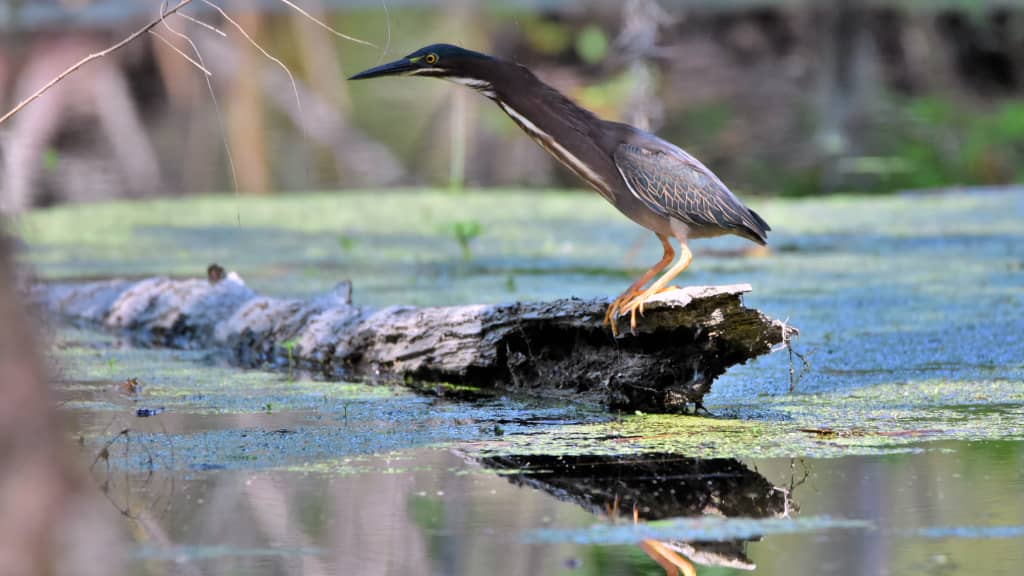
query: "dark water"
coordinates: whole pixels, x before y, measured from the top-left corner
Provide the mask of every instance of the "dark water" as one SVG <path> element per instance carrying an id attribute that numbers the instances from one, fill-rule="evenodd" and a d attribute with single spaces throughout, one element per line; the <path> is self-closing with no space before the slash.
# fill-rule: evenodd
<path id="1" fill-rule="evenodd" d="M 459 400 L 388 388 L 311 381 L 301 375 L 234 370 L 199 352 L 137 350 L 109 336 L 64 328 L 55 335 L 65 407 L 87 463 L 110 442 L 92 471 L 137 538 L 126 559 L 139 574 L 663 574 L 646 552 L 654 541 L 693 561 L 699 574 L 838 574 L 1018 574 L 1024 554 L 1024 193 L 957 194 L 776 202 L 756 207 L 777 229 L 771 254 L 738 256 L 731 240 L 700 245 L 687 283 L 753 283 L 747 302 L 802 329 L 798 347 L 811 363 L 790 395 L 789 357 L 779 353 L 733 369 L 716 383 L 707 403 L 715 418 L 608 414 L 585 407 L 502 396 Z M 354 279 L 356 301 L 379 304 L 499 301 L 616 293 L 648 254 L 648 243 L 632 256 L 626 244 L 643 236 L 601 204 L 575 195 L 387 197 L 368 195 L 237 202 L 203 198 L 143 211 L 126 205 L 34 214 L 24 224 L 29 259 L 48 277 L 202 271 L 213 258 L 239 270 L 259 291 L 309 296 L 345 277 Z M 468 263 L 443 229 L 451 219 L 480 219 L 484 230 Z M 117 383 L 130 376 L 144 383 L 139 396 L 117 394 Z M 151 418 L 136 417 L 138 409 L 164 410 Z M 374 220 L 375 209 L 389 214 L 387 221 Z M 246 226 L 232 229 L 238 211 Z M 72 215 L 80 229 L 67 235 Z"/>

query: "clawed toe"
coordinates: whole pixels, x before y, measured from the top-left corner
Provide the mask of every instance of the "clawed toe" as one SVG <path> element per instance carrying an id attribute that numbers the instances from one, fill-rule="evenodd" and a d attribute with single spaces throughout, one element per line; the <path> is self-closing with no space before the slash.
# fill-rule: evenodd
<path id="1" fill-rule="evenodd" d="M 630 321 L 630 332 L 635 335 L 636 334 L 637 316 L 638 311 L 642 317 L 643 315 L 643 305 L 646 298 L 643 293 L 635 296 L 619 308 L 619 316 L 628 314 Z"/>
<path id="2" fill-rule="evenodd" d="M 622 295 L 615 299 L 608 307 L 605 312 L 603 324 L 608 325 L 610 324 L 613 336 L 618 336 L 618 319 L 628 314 L 629 318 L 630 333 L 636 335 L 637 317 L 638 311 L 641 317 L 644 313 L 644 305 L 647 299 L 652 295 L 647 292 L 630 292 Z"/>
<path id="3" fill-rule="evenodd" d="M 623 301 L 627 295 L 624 294 L 615 299 L 607 308 L 604 316 L 603 325 L 610 325 L 613 336 L 618 336 L 618 330 L 617 323 Z"/>

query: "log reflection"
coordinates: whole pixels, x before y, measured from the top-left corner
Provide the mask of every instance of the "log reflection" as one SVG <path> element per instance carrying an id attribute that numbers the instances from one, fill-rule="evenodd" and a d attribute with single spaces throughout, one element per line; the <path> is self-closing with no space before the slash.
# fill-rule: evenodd
<path id="1" fill-rule="evenodd" d="M 480 463 L 489 468 L 510 471 L 507 477 L 512 483 L 542 490 L 562 500 L 572 502 L 598 515 L 607 516 L 613 521 L 621 519 L 637 522 L 684 517 L 714 516 L 759 518 L 778 517 L 793 509 L 793 502 L 787 502 L 786 490 L 773 485 L 764 477 L 735 459 L 700 459 L 668 454 L 645 454 L 633 456 L 586 455 L 580 456 L 504 456 L 484 458 Z M 639 546 L 671 575 L 675 569 L 686 575 L 689 563 L 680 556 L 698 564 L 751 570 L 756 567 L 744 553 L 748 540 L 713 542 L 656 541 L 647 539 Z"/>

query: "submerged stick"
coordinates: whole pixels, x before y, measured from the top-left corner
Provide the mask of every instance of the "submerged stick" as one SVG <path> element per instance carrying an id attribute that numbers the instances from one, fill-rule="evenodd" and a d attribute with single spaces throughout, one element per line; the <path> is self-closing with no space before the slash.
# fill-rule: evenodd
<path id="1" fill-rule="evenodd" d="M 255 294 L 237 274 L 219 271 L 208 279 L 173 279 L 161 277 L 140 280 L 36 284 L 30 291 L 36 303 L 55 314 L 125 332 L 154 346 L 220 349 L 241 366 L 298 366 L 338 378 L 390 382 L 445 383 L 522 391 L 541 396 L 578 399 L 614 408 L 658 412 L 684 411 L 689 403 L 697 407 L 715 379 L 729 367 L 766 353 L 798 331 L 743 305 L 740 296 L 751 289 L 749 285 L 691 287 L 661 294 L 647 304 L 636 334 L 615 338 L 602 322 L 607 300 L 564 299 L 547 302 L 419 308 L 404 305 L 378 309 L 351 305 L 351 284 L 343 283 L 326 296 L 308 300 L 272 298 Z"/>

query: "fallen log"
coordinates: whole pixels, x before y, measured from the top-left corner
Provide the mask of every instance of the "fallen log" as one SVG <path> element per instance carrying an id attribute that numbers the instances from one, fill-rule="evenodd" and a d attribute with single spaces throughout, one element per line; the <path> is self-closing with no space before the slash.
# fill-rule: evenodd
<path id="1" fill-rule="evenodd" d="M 749 285 L 690 287 L 661 294 L 647 304 L 644 316 L 638 319 L 637 333 L 614 338 L 602 322 L 607 300 L 566 299 L 547 302 L 419 308 L 404 305 L 377 309 L 352 305 L 350 283 L 344 282 L 323 297 L 305 300 L 259 296 L 238 276 L 212 265 L 208 279 L 175 279 L 160 277 L 138 280 L 36 283 L 28 290 L 35 304 L 62 317 L 123 332 L 149 345 L 223 350 L 233 362 L 246 367 L 277 366 L 301 367 L 334 378 L 380 382 L 445 383 L 519 391 L 547 397 L 571 398 L 619 409 L 665 412 L 684 412 L 690 403 L 697 409 L 714 380 L 729 367 L 766 353 L 796 335 L 797 330 L 743 305 L 740 296 L 751 289 Z"/>

